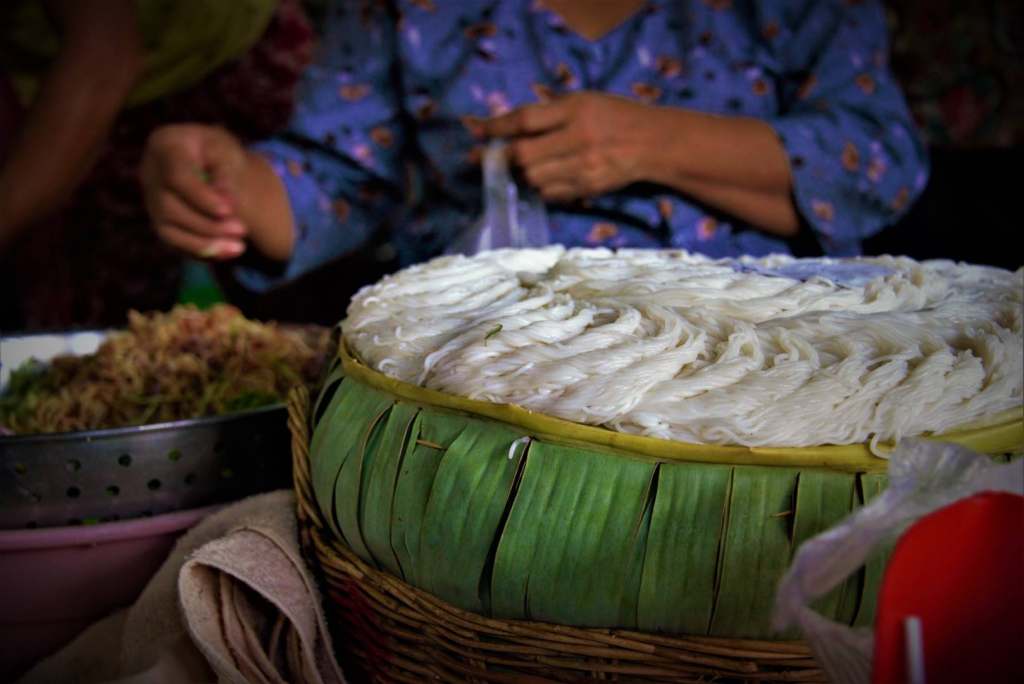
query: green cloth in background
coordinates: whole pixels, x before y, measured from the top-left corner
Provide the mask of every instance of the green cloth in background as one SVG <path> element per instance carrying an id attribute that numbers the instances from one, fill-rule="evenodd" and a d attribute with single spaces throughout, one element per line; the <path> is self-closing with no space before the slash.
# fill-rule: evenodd
<path id="1" fill-rule="evenodd" d="M 197 260 L 187 260 L 183 265 L 182 281 L 178 296 L 178 304 L 192 304 L 201 309 L 206 309 L 218 303 L 226 301 L 226 297 L 217 282 L 208 264 Z"/>
<path id="2" fill-rule="evenodd" d="M 142 104 L 189 87 L 217 68 L 244 54 L 264 33 L 276 9 L 277 0 L 136 0 L 140 30 L 147 53 L 143 73 L 126 101 L 126 106 Z M 30 105 L 52 60 L 59 53 L 60 37 L 41 0 L 1 0 L 0 5 L 0 61 L 9 74 L 22 105 Z"/>

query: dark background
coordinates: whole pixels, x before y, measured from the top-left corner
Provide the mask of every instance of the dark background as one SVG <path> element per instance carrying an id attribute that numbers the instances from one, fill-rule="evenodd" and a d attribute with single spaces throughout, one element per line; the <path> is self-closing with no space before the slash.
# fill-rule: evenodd
<path id="1" fill-rule="evenodd" d="M 864 243 L 867 254 L 905 254 L 919 259 L 946 258 L 1016 269 L 1024 263 L 1017 241 L 1020 230 L 1021 167 L 1024 156 L 1024 2 L 1000 0 L 969 2 L 950 0 L 888 0 L 887 5 L 890 32 L 892 68 L 905 93 L 931 155 L 931 179 L 922 196 L 902 220 Z"/>

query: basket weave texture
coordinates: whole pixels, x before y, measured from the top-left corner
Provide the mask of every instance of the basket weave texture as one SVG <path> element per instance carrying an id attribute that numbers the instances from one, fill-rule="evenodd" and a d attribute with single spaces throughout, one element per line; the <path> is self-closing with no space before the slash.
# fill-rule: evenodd
<path id="1" fill-rule="evenodd" d="M 335 625 L 337 654 L 350 678 L 379 682 L 570 682 L 590 680 L 672 682 L 826 682 L 806 645 L 801 642 L 677 636 L 625 630 L 581 628 L 536 622 L 488 618 L 458 608 L 365 563 L 326 526 L 314 497 L 309 464 L 309 395 L 305 389 L 295 389 L 289 400 L 289 413 L 300 538 L 309 560 L 321 576 L 329 615 Z"/>

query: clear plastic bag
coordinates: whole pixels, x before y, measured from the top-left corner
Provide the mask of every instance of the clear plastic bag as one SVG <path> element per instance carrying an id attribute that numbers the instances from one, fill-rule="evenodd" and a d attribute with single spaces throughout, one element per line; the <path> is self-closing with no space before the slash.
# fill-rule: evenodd
<path id="1" fill-rule="evenodd" d="M 834 527 L 806 541 L 798 550 L 791 566 L 781 581 L 776 596 L 773 626 L 779 631 L 795 625 L 799 627 L 830 681 L 843 684 L 868 684 L 871 680 L 874 635 L 871 629 L 849 627 L 827 619 L 810 607 L 812 601 L 826 594 L 856 572 L 875 551 L 894 542 L 917 520 L 956 501 L 983 491 L 1005 491 L 1024 494 L 1024 473 L 1019 464 L 1000 465 L 964 447 L 949 443 L 908 439 L 902 441 L 889 458 L 889 483 L 887 488 L 868 505 L 856 511 Z"/>
<path id="2" fill-rule="evenodd" d="M 541 247 L 550 244 L 550 235 L 545 205 L 534 192 L 520 190 L 510 173 L 505 143 L 497 140 L 491 142 L 485 150 L 483 158 L 483 196 L 484 212 L 481 218 L 449 248 L 448 253 L 459 253 L 470 255 L 493 249 Z"/>

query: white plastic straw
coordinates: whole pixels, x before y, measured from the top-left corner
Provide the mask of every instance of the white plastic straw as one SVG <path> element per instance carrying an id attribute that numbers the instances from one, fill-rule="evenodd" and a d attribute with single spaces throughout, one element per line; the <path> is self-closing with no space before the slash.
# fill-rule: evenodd
<path id="1" fill-rule="evenodd" d="M 923 645 L 923 633 L 921 619 L 916 616 L 908 616 L 904 622 L 908 680 L 908 684 L 925 684 L 925 667 Z"/>

